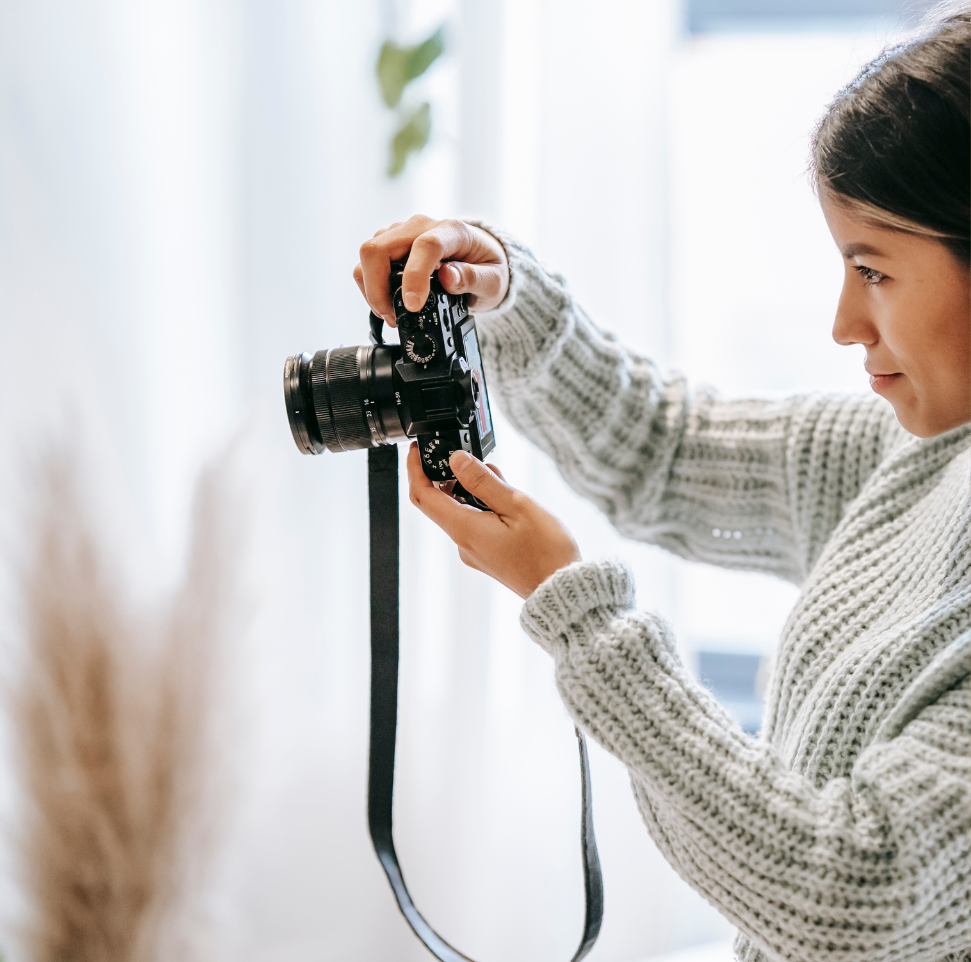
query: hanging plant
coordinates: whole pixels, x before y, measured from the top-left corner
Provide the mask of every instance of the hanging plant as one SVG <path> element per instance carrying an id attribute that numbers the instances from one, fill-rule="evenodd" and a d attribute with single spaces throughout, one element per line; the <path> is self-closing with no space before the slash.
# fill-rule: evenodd
<path id="1" fill-rule="evenodd" d="M 444 51 L 444 29 L 440 27 L 424 41 L 411 47 L 403 47 L 387 40 L 381 48 L 376 65 L 376 72 L 384 102 L 388 108 L 396 111 L 399 120 L 398 127 L 391 140 L 388 175 L 393 178 L 402 172 L 410 155 L 421 151 L 428 142 L 431 128 L 431 104 L 426 101 L 416 108 L 409 108 L 401 102 L 406 85 L 425 73 Z"/>

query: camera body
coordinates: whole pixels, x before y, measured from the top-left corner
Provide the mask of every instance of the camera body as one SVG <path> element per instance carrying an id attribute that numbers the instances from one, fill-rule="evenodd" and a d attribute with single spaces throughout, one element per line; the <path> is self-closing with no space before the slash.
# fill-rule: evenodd
<path id="1" fill-rule="evenodd" d="M 308 455 L 366 448 L 408 437 L 417 439 L 424 473 L 435 482 L 454 479 L 448 460 L 454 450 L 464 450 L 481 459 L 495 448 L 494 430 L 473 316 L 467 310 L 464 297 L 447 293 L 433 274 L 428 299 L 417 313 L 405 310 L 401 290 L 404 261 L 391 264 L 390 291 L 399 333 L 399 344 L 384 343 L 382 319 L 371 313 L 371 344 L 354 347 L 343 347 L 287 358 L 284 374 L 284 392 L 291 430 L 298 448 Z"/>

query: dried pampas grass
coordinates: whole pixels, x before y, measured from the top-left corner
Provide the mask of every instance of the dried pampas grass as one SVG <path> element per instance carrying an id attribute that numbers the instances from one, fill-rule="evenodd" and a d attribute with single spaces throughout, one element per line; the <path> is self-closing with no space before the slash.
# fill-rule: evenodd
<path id="1" fill-rule="evenodd" d="M 33 962 L 151 962 L 164 958 L 186 960 L 200 956 L 199 919 L 193 919 L 216 835 L 221 800 L 215 708 L 225 639 L 233 626 L 233 562 L 238 552 L 214 472 L 204 476 L 198 486 L 191 548 L 185 581 L 166 610 L 153 618 L 137 617 L 128 609 L 122 588 L 109 568 L 80 495 L 75 469 L 67 458 L 53 458 L 42 470 L 31 554 L 23 579 L 27 645 L 13 700 L 15 729 L 27 802 L 22 843 L 26 888 L 32 916 L 24 939 Z"/>

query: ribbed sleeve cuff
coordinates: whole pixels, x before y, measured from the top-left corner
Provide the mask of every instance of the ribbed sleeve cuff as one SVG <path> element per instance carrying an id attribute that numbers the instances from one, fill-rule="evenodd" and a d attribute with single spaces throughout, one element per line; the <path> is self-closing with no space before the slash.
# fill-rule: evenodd
<path id="1" fill-rule="evenodd" d="M 615 617 L 634 608 L 635 598 L 633 577 L 626 565 L 615 561 L 578 562 L 557 571 L 537 588 L 525 602 L 520 618 L 521 625 L 528 635 L 551 654 L 557 643 L 575 631 L 592 617 L 598 620 Z"/>

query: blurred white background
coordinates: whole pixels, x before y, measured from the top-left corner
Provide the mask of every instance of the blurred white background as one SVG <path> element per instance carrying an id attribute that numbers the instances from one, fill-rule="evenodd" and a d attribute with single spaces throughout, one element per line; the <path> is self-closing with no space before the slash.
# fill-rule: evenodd
<path id="1" fill-rule="evenodd" d="M 132 589 L 149 598 L 179 577 L 193 483 L 200 465 L 232 443 L 243 446 L 250 499 L 252 631 L 236 652 L 238 735 L 226 749 L 236 784 L 224 851 L 210 894 L 214 957 L 239 962 L 318 962 L 427 958 L 400 918 L 366 835 L 367 641 L 366 471 L 364 453 L 303 459 L 293 446 L 283 407 L 280 372 L 287 354 L 366 340 L 366 309 L 350 276 L 359 244 L 375 230 L 412 213 L 479 215 L 518 234 L 567 279 L 590 313 L 638 349 L 730 394 L 867 389 L 859 357 L 828 338 L 842 270 L 806 179 L 808 133 L 829 99 L 901 26 L 897 19 L 741 23 L 692 35 L 676 0 L 359 0 L 89 0 L 0 0 L 0 527 L 5 545 L 16 544 L 28 460 L 39 445 L 79 440 Z M 536 962 L 570 958 L 581 929 L 582 893 L 577 835 L 578 781 L 572 726 L 554 691 L 549 660 L 520 633 L 517 598 L 460 565 L 449 542 L 407 506 L 403 509 L 403 665 L 396 831 L 400 858 L 416 902 L 445 937 L 476 958 Z M 691 566 L 620 538 L 499 417 L 496 460 L 509 478 L 558 512 L 576 533 L 585 557 L 623 555 L 637 571 L 640 602 L 672 620 L 689 664 L 702 652 L 769 657 L 796 590 L 767 578 Z M 620 763 L 593 748 L 595 814 L 606 885 L 606 919 L 593 961 L 627 962 L 730 938 L 730 927 L 667 866 L 643 830 Z M 433 104 L 433 139 L 397 181 L 385 175 L 393 117 L 380 101 L 373 65 L 383 40 L 417 41 L 445 23 L 447 53 L 414 87 Z M 6 834 L 0 906 L 0 949 L 18 960 L 14 926 L 23 909 L 9 843 L 16 831 L 16 793 L 8 773 L 1 784 Z M 17 600 L 4 566 L 0 634 L 16 639 Z"/>

